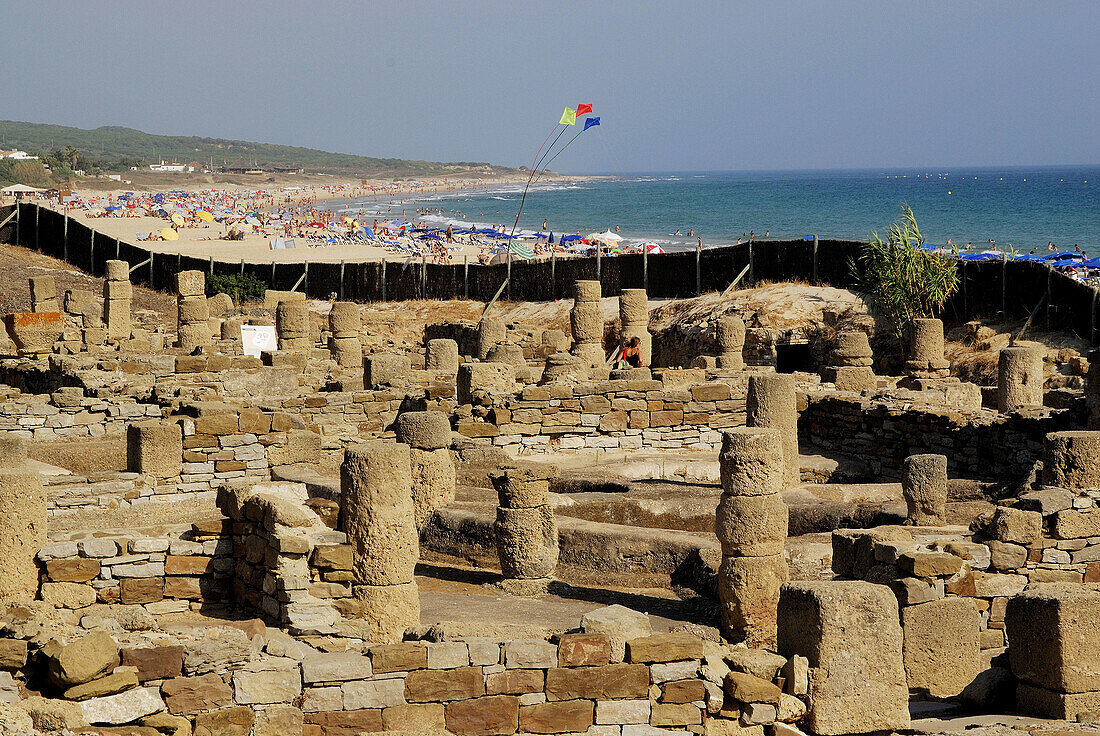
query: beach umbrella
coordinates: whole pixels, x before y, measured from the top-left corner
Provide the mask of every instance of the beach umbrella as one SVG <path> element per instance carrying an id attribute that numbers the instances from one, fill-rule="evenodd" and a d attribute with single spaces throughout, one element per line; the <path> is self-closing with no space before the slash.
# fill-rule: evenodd
<path id="1" fill-rule="evenodd" d="M 614 245 L 622 240 L 621 236 L 617 235 L 609 230 L 604 232 L 591 234 L 586 237 L 590 241 L 597 241 L 609 245 Z"/>
<path id="2" fill-rule="evenodd" d="M 175 241 L 179 239 L 179 235 L 177 231 L 171 228 L 164 228 L 161 232 L 161 236 L 167 241 Z"/>
<path id="3" fill-rule="evenodd" d="M 215 219 L 213 214 L 210 212 L 205 210 L 201 210 L 196 213 L 196 215 L 199 219 L 205 222 L 211 222 Z"/>
<path id="4" fill-rule="evenodd" d="M 182 226 L 184 223 L 183 217 L 177 213 L 173 213 L 170 218 L 172 223 L 178 227 Z"/>
<path id="5" fill-rule="evenodd" d="M 644 246 L 646 254 L 662 254 L 665 252 L 661 246 L 655 243 L 646 243 L 642 245 Z"/>

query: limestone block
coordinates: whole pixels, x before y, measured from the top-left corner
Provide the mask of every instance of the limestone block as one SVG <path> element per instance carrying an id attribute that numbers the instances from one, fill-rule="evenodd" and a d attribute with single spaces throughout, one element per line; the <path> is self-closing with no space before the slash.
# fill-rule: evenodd
<path id="1" fill-rule="evenodd" d="M 417 530 L 422 529 L 436 510 L 445 506 L 454 501 L 456 486 L 456 471 L 453 457 L 449 449 L 424 450 L 413 447 L 410 451 L 411 467 L 411 490 Z"/>
<path id="2" fill-rule="evenodd" d="M 33 600 L 38 590 L 38 570 L 34 557 L 47 541 L 46 494 L 38 474 L 28 470 L 24 467 L 0 467 L 0 577 L 4 582 L 0 587 L 0 605 Z M 4 462 L 11 465 L 18 462 L 21 454 L 25 461 L 25 446 L 20 438 L 11 438 L 8 446 L 12 448 Z"/>
<path id="3" fill-rule="evenodd" d="M 408 378 L 411 371 L 409 356 L 393 354 L 371 354 L 364 359 L 364 387 L 368 389 L 376 389 L 384 386 L 401 384 Z"/>
<path id="4" fill-rule="evenodd" d="M 131 300 L 106 300 L 104 304 L 104 322 L 106 323 L 108 340 L 121 340 L 128 339 L 131 333 Z"/>
<path id="5" fill-rule="evenodd" d="M 1045 438 L 1044 451 L 1043 482 L 1047 485 L 1073 490 L 1095 489 L 1100 488 L 1100 431 L 1075 430 L 1048 433 Z"/>
<path id="6" fill-rule="evenodd" d="M 800 480 L 797 428 L 798 413 L 794 379 L 790 374 L 764 374 L 750 377 L 746 401 L 747 425 L 757 427 L 767 427 L 779 429 L 782 437 L 784 466 L 784 487 L 791 487 L 799 484 Z"/>
<path id="7" fill-rule="evenodd" d="M 572 333 L 575 343 L 601 343 L 604 335 L 604 319 L 602 309 L 599 302 L 596 302 L 579 302 L 574 304 L 570 312 Z"/>
<path id="8" fill-rule="evenodd" d="M 872 358 L 873 354 L 867 333 L 861 330 L 846 330 L 837 334 L 833 355 L 837 365 L 846 366 L 860 366 L 864 364 L 861 360 Z"/>
<path id="9" fill-rule="evenodd" d="M 235 305 L 231 296 L 224 293 L 218 293 L 208 298 L 208 311 L 211 316 L 220 317 L 235 309 Z"/>
<path id="10" fill-rule="evenodd" d="M 720 476 L 724 494 L 734 496 L 748 496 L 769 495 L 777 493 L 783 488 L 785 468 L 783 454 L 783 444 L 781 431 L 777 429 L 756 427 L 739 427 L 724 432 L 722 449 L 719 455 Z"/>
<path id="11" fill-rule="evenodd" d="M 591 370 L 593 375 L 596 375 L 598 370 L 606 366 L 606 356 L 601 342 L 583 342 L 574 344 L 573 353 L 578 359 L 586 370 Z"/>
<path id="12" fill-rule="evenodd" d="M 147 474 L 159 479 L 177 478 L 182 472 L 183 439 L 180 425 L 174 422 L 160 421 L 149 421 L 130 424 L 127 428 L 127 469 L 132 472 Z"/>
<path id="13" fill-rule="evenodd" d="M 994 512 L 991 519 L 985 530 L 986 534 L 993 540 L 1024 545 L 1030 545 L 1041 536 L 1043 523 L 1042 515 L 1038 512 L 1028 511 L 1007 507 L 998 507 Z"/>
<path id="14" fill-rule="evenodd" d="M 130 266 L 128 262 L 121 260 L 108 260 L 106 263 L 106 268 L 105 279 L 111 281 L 116 281 L 129 280 Z"/>
<path id="15" fill-rule="evenodd" d="M 860 393 L 865 390 L 874 389 L 877 385 L 877 378 L 871 367 L 850 366 L 824 367 L 821 372 L 822 381 L 833 383 L 837 390 Z"/>
<path id="16" fill-rule="evenodd" d="M 59 340 L 64 329 L 64 315 L 56 310 L 51 312 L 15 312 L 5 315 L 5 324 L 8 333 L 20 354 L 37 354 L 51 352 L 54 343 Z"/>
<path id="17" fill-rule="evenodd" d="M 503 363 L 515 366 L 518 368 L 526 365 L 524 354 L 521 346 L 511 343 L 498 343 L 491 348 L 486 357 L 486 362 L 497 363 Z"/>
<path id="18" fill-rule="evenodd" d="M 1016 687 L 1015 710 L 1019 712 L 1057 720 L 1094 722 L 1096 713 L 1100 711 L 1100 692 L 1096 691 L 1077 693 L 1064 693 L 1034 686 L 1020 681 Z"/>
<path id="19" fill-rule="evenodd" d="M 460 360 L 458 345 L 455 340 L 442 338 L 429 340 L 426 349 L 426 369 L 450 372 L 457 372 Z"/>
<path id="20" fill-rule="evenodd" d="M 600 281 L 596 280 L 575 280 L 573 288 L 573 297 L 576 302 L 597 302 L 601 299 L 602 289 Z"/>
<path id="21" fill-rule="evenodd" d="M 944 336 L 942 320 L 931 318 L 915 318 L 912 323 L 910 329 L 910 350 L 909 361 L 916 369 L 926 371 L 930 370 L 937 371 L 948 367 L 944 358 Z"/>
<path id="22" fill-rule="evenodd" d="M 473 404 L 473 392 L 482 391 L 498 393 L 512 393 L 516 390 L 515 367 L 511 365 L 500 363 L 471 363 L 460 365 L 457 375 L 456 386 L 457 399 L 460 404 Z"/>
<path id="23" fill-rule="evenodd" d="M 29 284 L 33 312 L 54 312 L 58 311 L 57 289 L 55 280 L 52 275 L 29 277 Z"/>
<path id="24" fill-rule="evenodd" d="M 783 586 L 779 607 L 778 632 L 778 652 L 785 656 L 801 655 L 808 658 L 810 667 L 808 703 L 809 711 L 803 723 L 813 733 L 831 736 L 908 728 L 910 722 L 908 705 L 909 696 L 903 659 L 903 637 L 896 598 L 888 587 L 859 581 L 815 581 L 791 583 Z"/>
<path id="25" fill-rule="evenodd" d="M 931 526 L 945 524 L 945 507 L 947 499 L 947 457 L 930 453 L 908 456 L 903 463 L 902 491 L 907 505 L 907 524 L 921 526 Z"/>
<path id="26" fill-rule="evenodd" d="M 998 409 L 1002 412 L 1008 412 L 1027 407 L 1040 407 L 1043 403 L 1043 353 L 1040 347 L 1031 345 L 1019 344 L 1004 348 L 999 354 L 998 375 Z"/>
<path id="27" fill-rule="evenodd" d="M 500 506 L 511 508 L 531 508 L 549 505 L 549 479 L 559 474 L 557 467 L 547 463 L 517 461 L 490 472 L 489 479 L 497 492 Z"/>
<path id="28" fill-rule="evenodd" d="M 776 614 L 781 585 L 789 579 L 789 570 L 786 560 L 781 556 L 755 557 L 741 557 L 723 556 L 718 573 L 718 595 L 721 606 L 721 623 L 724 635 L 733 642 L 745 642 L 751 647 L 774 645 L 776 634 Z"/>
<path id="29" fill-rule="evenodd" d="M 231 318 L 222 321 L 220 334 L 222 340 L 233 340 L 240 341 L 242 338 L 241 328 L 243 324 L 243 320 L 239 318 Z"/>
<path id="30" fill-rule="evenodd" d="M 973 599 L 961 597 L 953 597 L 901 608 L 901 618 L 903 633 L 903 655 L 908 688 L 912 690 L 924 690 L 934 697 L 954 697 L 962 693 L 974 680 L 983 668 L 981 657 L 980 616 Z"/>
<path id="31" fill-rule="evenodd" d="M 399 441 L 421 450 L 434 450 L 449 447 L 451 443 L 451 426 L 447 415 L 440 411 L 414 411 L 399 414 L 394 422 L 396 436 Z"/>
<path id="32" fill-rule="evenodd" d="M 1100 592 L 1083 587 L 1044 586 L 1026 591 L 1009 599 L 1005 613 L 1005 631 L 1009 641 L 1009 662 L 1014 675 L 1021 680 L 1038 687 L 1065 693 L 1100 692 L 1100 627 L 1095 626 L 1100 617 Z"/>
<path id="33" fill-rule="evenodd" d="M 334 360 L 342 367 L 349 368 L 362 368 L 364 359 L 362 345 L 359 337 L 332 337 L 329 341 L 329 348 Z"/>
<path id="34" fill-rule="evenodd" d="M 724 555 L 750 557 L 762 557 L 782 554 L 788 531 L 788 508 L 778 493 L 758 496 L 722 496 L 716 510 L 716 531 Z"/>
<path id="35" fill-rule="evenodd" d="M 585 634 L 603 634 L 609 636 L 611 648 L 611 663 L 622 662 L 625 657 L 626 642 L 635 638 L 647 636 L 652 633 L 651 623 L 647 615 L 617 604 L 588 612 L 581 617 L 581 628 Z"/>
<path id="36" fill-rule="evenodd" d="M 123 281 L 108 281 L 104 282 L 104 290 L 103 294 L 105 300 L 132 300 L 133 290 L 132 282 L 125 280 Z"/>
<path id="37" fill-rule="evenodd" d="M 538 384 L 543 385 L 559 381 L 570 382 L 587 380 L 590 368 L 576 356 L 566 352 L 561 352 L 547 356 L 542 376 Z"/>
<path id="38" fill-rule="evenodd" d="M 371 642 L 386 643 L 394 643 L 402 641 L 405 630 L 420 624 L 420 610 L 418 589 L 415 582 L 387 586 L 353 585 L 353 596 L 361 607 L 358 617 L 365 626 L 364 638 Z"/>
<path id="39" fill-rule="evenodd" d="M 182 297 L 193 296 L 205 296 L 205 275 L 202 271 L 192 270 L 177 272 L 175 280 L 176 282 L 176 294 Z"/>
<path id="40" fill-rule="evenodd" d="M 84 720 L 91 724 L 125 724 L 146 716 L 163 711 L 165 707 L 157 688 L 139 688 L 125 692 L 91 699 L 80 703 Z"/>
<path id="41" fill-rule="evenodd" d="M 209 308 L 207 299 L 203 296 L 194 296 L 184 297 L 180 296 L 177 301 L 178 321 L 180 325 L 192 323 L 207 322 L 209 318 Z"/>
<path id="42" fill-rule="evenodd" d="M 95 631 L 70 643 L 42 650 L 46 657 L 50 682 L 65 689 L 91 681 L 112 671 L 120 662 L 118 646 L 109 634 L 101 631 Z"/>
<path id="43" fill-rule="evenodd" d="M 494 528 L 502 574 L 507 578 L 533 579 L 550 577 L 558 564 L 558 533 L 552 506 L 515 509 L 498 507 Z"/>
<path id="44" fill-rule="evenodd" d="M 486 360 L 489 352 L 498 344 L 506 339 L 507 330 L 504 323 L 494 318 L 488 317 L 479 322 L 477 336 L 477 356 L 479 360 Z"/>

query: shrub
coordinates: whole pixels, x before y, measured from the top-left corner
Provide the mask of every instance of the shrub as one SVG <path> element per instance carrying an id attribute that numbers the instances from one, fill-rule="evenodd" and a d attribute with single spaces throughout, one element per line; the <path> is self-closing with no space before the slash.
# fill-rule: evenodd
<path id="1" fill-rule="evenodd" d="M 265 283 L 251 274 L 231 274 L 227 275 L 208 275 L 206 279 L 206 293 L 208 297 L 218 293 L 225 293 L 233 296 L 235 302 L 239 304 L 243 301 L 258 301 L 263 299 L 267 288 Z"/>

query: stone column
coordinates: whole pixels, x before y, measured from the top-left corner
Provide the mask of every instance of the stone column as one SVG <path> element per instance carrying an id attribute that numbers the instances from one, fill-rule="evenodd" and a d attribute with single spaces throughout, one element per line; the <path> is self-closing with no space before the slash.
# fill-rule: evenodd
<path id="1" fill-rule="evenodd" d="M 60 311 L 55 280 L 52 275 L 31 277 L 29 281 L 32 312 L 56 312 Z"/>
<path id="2" fill-rule="evenodd" d="M 457 372 L 460 361 L 458 345 L 455 340 L 443 338 L 428 340 L 426 351 L 426 369 L 448 372 Z"/>
<path id="3" fill-rule="evenodd" d="M 109 259 L 106 263 L 106 278 L 104 286 L 104 320 L 107 330 L 107 339 L 116 341 L 128 339 L 131 334 L 131 315 L 132 285 L 129 279 L 129 264 L 125 261 Z M 88 324 L 86 319 L 85 328 L 94 328 L 98 325 Z"/>
<path id="4" fill-rule="evenodd" d="M 127 471 L 149 475 L 159 481 L 177 478 L 182 474 L 182 463 L 183 443 L 181 427 L 177 423 L 166 421 L 150 421 L 134 423 L 127 426 Z"/>
<path id="5" fill-rule="evenodd" d="M 417 530 L 422 529 L 430 519 L 434 511 L 454 501 L 456 486 L 456 472 L 454 460 L 450 449 L 452 432 L 448 416 L 440 411 L 415 411 L 399 414 L 394 422 L 395 432 L 398 441 L 410 446 L 411 478 L 411 491 Z"/>
<path id="6" fill-rule="evenodd" d="M 490 473 L 490 479 L 498 493 L 499 503 L 494 529 L 505 589 L 518 594 L 532 594 L 545 593 L 557 564 L 559 551 L 558 534 L 553 508 L 549 501 L 549 479 L 557 471 L 554 467 L 533 463 L 522 463 Z"/>
<path id="7" fill-rule="evenodd" d="M 808 713 L 800 725 L 808 732 L 824 736 L 889 731 L 908 728 L 910 724 L 909 695 L 903 657 L 903 636 L 897 600 L 888 586 L 860 581 L 814 581 L 789 583 L 783 586 L 778 609 L 778 653 L 790 659 L 797 655 L 808 659 Z"/>
<path id="8" fill-rule="evenodd" d="M 29 470 L 26 463 L 27 451 L 25 440 L 13 434 L 3 433 L 0 437 L 0 574 L 4 583 L 0 586 L 0 606 L 34 600 L 38 592 L 39 574 L 34 558 L 47 541 L 46 495 L 38 474 Z"/>
<path id="9" fill-rule="evenodd" d="M 507 332 L 505 324 L 494 318 L 485 317 L 478 326 L 477 339 L 477 356 L 479 360 L 485 361 L 491 350 L 505 339 Z"/>
<path id="10" fill-rule="evenodd" d="M 620 324 L 620 346 L 624 348 L 631 338 L 638 337 L 640 342 L 641 366 L 646 368 L 652 365 L 652 336 L 648 328 L 649 318 L 648 297 L 645 289 L 623 289 L 619 298 Z"/>
<path id="11" fill-rule="evenodd" d="M 334 360 L 342 367 L 363 368 L 363 350 L 360 338 L 362 324 L 358 305 L 351 302 L 335 302 L 329 314 L 329 328 L 332 334 L 329 341 L 329 348 Z"/>
<path id="12" fill-rule="evenodd" d="M 907 507 L 906 524 L 920 526 L 937 526 L 945 524 L 945 506 L 947 498 L 947 459 L 945 455 L 929 454 L 918 454 L 904 458 L 903 467 L 902 488 Z"/>
<path id="13" fill-rule="evenodd" d="M 723 556 L 718 578 L 718 590 L 721 607 L 721 622 L 724 635 L 733 642 L 746 642 L 749 647 L 774 648 L 776 632 L 776 610 L 781 584 L 789 579 L 789 569 L 783 551 L 788 529 L 788 509 L 779 494 L 783 486 L 783 450 L 780 430 L 765 428 L 739 428 L 725 433 L 719 460 L 723 493 L 716 511 L 716 533 L 721 544 Z"/>
<path id="14" fill-rule="evenodd" d="M 308 306 L 305 301 L 279 301 L 276 310 L 276 329 L 279 350 L 292 352 L 307 351 L 311 348 L 310 333 L 310 320 Z"/>
<path id="15" fill-rule="evenodd" d="M 189 353 L 200 347 L 209 345 L 211 337 L 209 321 L 209 310 L 205 294 L 205 275 L 200 270 L 182 271 L 176 275 L 176 287 L 178 298 L 178 347 L 185 352 Z"/>
<path id="16" fill-rule="evenodd" d="M 999 354 L 998 387 L 998 409 L 1002 412 L 1009 412 L 1028 407 L 1041 407 L 1043 403 L 1043 355 L 1041 347 L 1030 344 L 1018 344 L 1004 348 Z"/>
<path id="17" fill-rule="evenodd" d="M 420 611 L 417 585 L 414 578 L 414 569 L 419 557 L 419 543 L 412 498 L 410 447 L 400 443 L 377 440 L 347 447 L 341 469 L 341 498 L 340 525 L 352 547 L 354 584 L 353 595 L 359 603 L 360 615 L 367 625 L 367 640 L 386 644 L 401 641 L 406 629 L 419 624 Z"/>
<path id="18" fill-rule="evenodd" d="M 1100 431 L 1070 430 L 1048 433 L 1044 439 L 1044 454 L 1043 481 L 1045 485 L 1063 488 L 1075 491 L 1100 488 Z"/>
<path id="19" fill-rule="evenodd" d="M 932 318 L 918 318 L 913 321 L 910 331 L 910 354 L 905 366 L 908 375 L 918 378 L 938 378 L 948 376 L 950 364 L 944 357 L 944 336 L 942 320 Z"/>
<path id="20" fill-rule="evenodd" d="M 539 381 L 541 385 L 563 381 L 582 381 L 588 379 L 590 369 L 577 357 L 570 353 L 564 352 L 549 355 L 546 359 L 543 373 Z"/>
<path id="21" fill-rule="evenodd" d="M 798 412 L 794 378 L 785 374 L 763 374 L 750 376 L 747 394 L 747 425 L 754 427 L 768 427 L 780 430 L 782 438 L 784 467 L 783 488 L 789 488 L 800 484 L 800 471 L 797 428 Z"/>
<path id="22" fill-rule="evenodd" d="M 848 330 L 839 333 L 836 338 L 836 344 L 832 354 L 833 365 L 822 369 L 821 376 L 823 381 L 833 383 L 838 390 L 859 392 L 868 389 L 873 389 L 878 384 L 873 369 L 873 353 L 866 333 L 859 330 Z"/>
<path id="23" fill-rule="evenodd" d="M 717 366 L 724 370 L 743 370 L 745 366 L 743 355 L 746 333 L 746 328 L 742 318 L 735 314 L 728 314 L 719 317 L 716 326 L 716 340 L 718 347 Z"/>
<path id="24" fill-rule="evenodd" d="M 571 311 L 571 325 L 574 344 L 571 352 L 589 368 L 605 365 L 606 359 L 603 347 L 604 327 L 604 320 L 600 302 L 601 294 L 601 286 L 599 281 L 585 280 L 574 281 L 574 304 Z"/>

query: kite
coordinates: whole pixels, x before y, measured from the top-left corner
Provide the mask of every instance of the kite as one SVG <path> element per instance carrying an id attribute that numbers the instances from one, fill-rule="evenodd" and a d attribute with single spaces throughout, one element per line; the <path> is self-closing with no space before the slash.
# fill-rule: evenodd
<path id="1" fill-rule="evenodd" d="M 590 104 L 578 104 L 576 111 L 576 115 L 579 116 L 583 114 L 590 113 L 593 111 L 593 105 L 589 103 Z"/>
<path id="2" fill-rule="evenodd" d="M 559 122 L 560 125 L 575 125 L 577 113 L 573 109 L 566 107 Z"/>
<path id="3" fill-rule="evenodd" d="M 588 128 L 600 125 L 600 117 L 593 117 L 585 120 L 584 125 L 582 132 Z"/>

